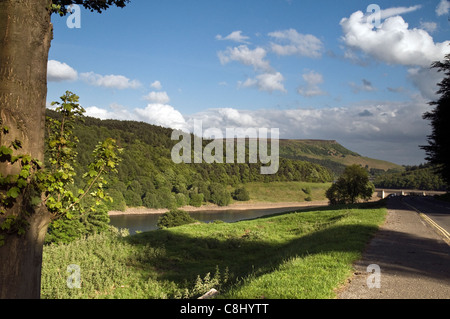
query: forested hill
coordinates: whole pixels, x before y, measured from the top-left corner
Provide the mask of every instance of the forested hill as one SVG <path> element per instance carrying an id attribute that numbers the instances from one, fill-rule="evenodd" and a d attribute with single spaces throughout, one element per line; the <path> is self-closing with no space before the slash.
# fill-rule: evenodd
<path id="1" fill-rule="evenodd" d="M 74 130 L 80 141 L 77 147 L 78 161 L 75 166 L 77 175 L 76 186 L 81 187 L 81 177 L 90 161 L 92 151 L 98 142 L 102 141 L 109 137 L 114 138 L 120 147 L 124 149 L 121 162 L 118 168 L 118 173 L 108 177 L 107 191 L 114 201 L 107 209 L 116 210 L 123 210 L 126 206 L 131 207 L 145 206 L 151 208 L 170 208 L 183 206 L 189 204 L 198 206 L 205 202 L 213 202 L 220 205 L 227 205 L 231 199 L 228 185 L 236 187 L 249 182 L 260 181 L 267 182 L 282 181 L 331 182 L 334 178 L 334 174 L 326 168 L 320 165 L 304 161 L 280 158 L 280 167 L 278 173 L 274 175 L 261 175 L 260 169 L 263 164 L 259 163 L 255 164 L 206 164 L 175 164 L 171 158 L 172 147 L 180 141 L 171 141 L 172 130 L 165 128 L 141 122 L 112 120 L 101 120 L 89 117 L 84 117 L 84 122 L 77 124 Z M 47 116 L 54 117 L 59 115 L 55 112 L 47 109 Z M 204 141 L 205 146 L 210 141 Z"/>
<path id="2" fill-rule="evenodd" d="M 335 142 L 332 142 L 333 148 L 324 149 L 323 142 L 299 141 L 280 141 L 280 168 L 276 175 L 261 175 L 260 170 L 262 164 L 206 164 L 175 164 L 171 158 L 172 147 L 179 142 L 170 140 L 173 130 L 136 121 L 102 120 L 85 116 L 83 123 L 78 124 L 74 131 L 80 140 L 77 148 L 78 156 L 76 185 L 81 187 L 81 177 L 91 158 L 91 153 L 97 143 L 109 137 L 114 138 L 124 150 L 117 174 L 108 177 L 107 191 L 114 200 L 108 209 L 123 210 L 126 206 L 130 207 L 145 206 L 151 208 L 171 208 L 189 204 L 197 206 L 204 202 L 213 202 L 220 205 L 226 205 L 229 201 L 230 196 L 227 186 L 238 186 L 249 182 L 262 181 L 266 182 L 283 181 L 331 182 L 336 176 L 344 165 L 342 161 L 336 163 L 330 157 L 342 158 L 343 154 L 357 159 L 358 155 L 346 149 Z M 48 110 L 47 115 L 51 117 L 58 117 L 56 112 Z M 210 141 L 204 141 L 205 146 Z"/>

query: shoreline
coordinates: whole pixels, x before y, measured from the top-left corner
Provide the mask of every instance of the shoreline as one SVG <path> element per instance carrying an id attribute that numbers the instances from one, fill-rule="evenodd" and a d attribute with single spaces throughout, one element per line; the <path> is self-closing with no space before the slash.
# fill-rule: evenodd
<path id="1" fill-rule="evenodd" d="M 235 203 L 231 204 L 228 206 L 219 206 L 212 204 L 207 204 L 200 207 L 186 206 L 178 208 L 187 212 L 216 211 L 235 210 L 269 209 L 287 209 L 306 208 L 318 206 L 324 206 L 328 205 L 328 200 L 320 200 L 322 201 L 300 202 L 257 202 Z M 108 212 L 108 216 L 129 215 L 138 215 L 159 214 L 163 214 L 171 210 L 169 209 L 154 209 L 142 207 L 136 208 L 127 208 L 124 212 L 120 211 L 112 211 Z"/>

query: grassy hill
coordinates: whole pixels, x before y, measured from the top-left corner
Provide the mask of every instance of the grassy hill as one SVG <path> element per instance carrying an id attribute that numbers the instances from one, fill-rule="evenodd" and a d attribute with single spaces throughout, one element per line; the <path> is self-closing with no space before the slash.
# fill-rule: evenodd
<path id="1" fill-rule="evenodd" d="M 280 141 L 280 156 L 286 158 L 307 161 L 319 164 L 329 169 L 337 175 L 340 175 L 346 166 L 354 164 L 358 164 L 368 168 L 377 170 L 402 169 L 400 165 L 385 161 L 362 156 L 357 153 L 347 149 L 336 141 L 332 140 L 301 140 L 285 139 Z"/>

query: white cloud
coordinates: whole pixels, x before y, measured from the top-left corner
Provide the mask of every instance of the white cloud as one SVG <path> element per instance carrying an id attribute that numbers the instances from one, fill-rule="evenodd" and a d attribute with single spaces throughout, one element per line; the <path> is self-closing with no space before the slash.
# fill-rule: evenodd
<path id="1" fill-rule="evenodd" d="M 253 50 L 249 49 L 247 45 L 242 45 L 233 48 L 229 47 L 224 51 L 218 52 L 218 56 L 222 66 L 232 61 L 239 62 L 247 66 L 252 66 L 255 70 L 268 72 L 272 71 L 269 61 L 265 60 L 267 52 L 264 48 L 258 47 Z"/>
<path id="2" fill-rule="evenodd" d="M 433 22 L 427 22 L 421 21 L 420 24 L 421 29 L 423 29 L 430 33 L 432 33 L 436 31 L 438 26 L 437 27 L 437 23 Z"/>
<path id="3" fill-rule="evenodd" d="M 93 72 L 88 72 L 86 73 L 81 73 L 80 76 L 81 79 L 91 85 L 104 87 L 108 88 L 119 89 L 136 89 L 141 87 L 141 83 L 136 80 L 131 80 L 124 76 L 120 75 L 105 75 L 105 76 L 97 74 Z"/>
<path id="4" fill-rule="evenodd" d="M 437 100 L 438 96 L 436 93 L 439 88 L 437 84 L 441 82 L 444 76 L 443 74 L 439 72 L 435 69 L 416 67 L 418 68 L 410 68 L 408 71 L 408 79 L 413 83 L 416 88 L 418 88 L 423 98 L 432 101 Z"/>
<path id="5" fill-rule="evenodd" d="M 289 30 L 278 31 L 267 34 L 272 37 L 281 42 L 286 42 L 288 43 L 283 45 L 276 43 L 271 43 L 271 47 L 274 52 L 279 55 L 296 55 L 309 57 L 314 58 L 320 57 L 322 53 L 324 47 L 322 41 L 313 35 L 307 34 L 302 34 L 298 33 L 295 29 L 287 29 Z"/>
<path id="6" fill-rule="evenodd" d="M 165 92 L 153 92 L 155 91 L 151 92 L 148 95 L 144 96 L 144 99 L 149 101 L 150 102 L 160 104 L 165 104 L 169 103 L 170 99 L 167 93 Z"/>
<path id="7" fill-rule="evenodd" d="M 446 41 L 441 43 L 435 43 L 432 37 L 425 30 L 419 29 L 409 29 L 409 25 L 398 15 L 387 18 L 378 28 L 374 29 L 373 24 L 368 22 L 367 19 L 361 11 L 357 11 L 348 18 L 343 18 L 340 23 L 344 33 L 342 39 L 347 46 L 355 50 L 358 50 L 378 60 L 391 64 L 398 64 L 412 66 L 418 66 L 429 67 L 433 61 L 441 60 L 444 56 L 450 52 L 450 41 Z M 384 16 L 388 16 L 401 11 L 394 8 L 385 10 Z"/>
<path id="8" fill-rule="evenodd" d="M 441 0 L 436 9 L 436 14 L 439 16 L 445 15 L 449 13 L 450 7 L 450 1 L 446 0 Z"/>
<path id="9" fill-rule="evenodd" d="M 218 40 L 228 40 L 237 42 L 242 43 L 249 43 L 247 40 L 250 38 L 247 36 L 242 35 L 242 31 L 235 31 L 224 37 L 220 35 L 216 35 L 215 39 L 216 38 Z"/>
<path id="10" fill-rule="evenodd" d="M 189 128 L 182 114 L 171 106 L 166 104 L 154 103 L 149 105 L 144 109 L 135 109 L 135 112 L 139 115 L 141 119 L 151 124 L 185 131 L 189 131 Z"/>
<path id="11" fill-rule="evenodd" d="M 257 75 L 254 79 L 248 79 L 244 82 L 238 82 L 238 85 L 242 87 L 256 87 L 262 91 L 272 92 L 274 91 L 287 92 L 283 84 L 284 80 L 283 75 L 279 72 L 274 73 L 265 73 Z"/>
<path id="12" fill-rule="evenodd" d="M 160 81 L 155 81 L 149 86 L 157 90 L 161 90 L 162 89 L 162 85 Z"/>
<path id="13" fill-rule="evenodd" d="M 67 64 L 54 60 L 49 60 L 48 63 L 47 78 L 49 82 L 75 81 L 78 77 L 78 72 Z"/>
<path id="14" fill-rule="evenodd" d="M 132 113 L 125 107 L 118 104 L 114 103 L 109 106 L 109 109 L 105 109 L 95 106 L 87 107 L 85 115 L 88 116 L 98 118 L 103 120 L 107 119 L 126 120 L 139 120 L 138 116 Z"/>
<path id="15" fill-rule="evenodd" d="M 306 86 L 302 86 L 298 88 L 297 92 L 301 95 L 307 97 L 312 97 L 317 96 L 326 95 L 327 93 L 320 89 L 319 85 L 323 83 L 324 82 L 323 75 L 312 70 L 307 73 L 304 73 L 302 76 L 303 80 L 306 82 Z"/>
<path id="16" fill-rule="evenodd" d="M 386 19 L 390 17 L 401 15 L 407 13 L 413 12 L 421 8 L 423 6 L 419 5 L 414 5 L 416 6 L 406 7 L 397 7 L 385 9 L 380 11 L 380 18 L 382 19 Z"/>

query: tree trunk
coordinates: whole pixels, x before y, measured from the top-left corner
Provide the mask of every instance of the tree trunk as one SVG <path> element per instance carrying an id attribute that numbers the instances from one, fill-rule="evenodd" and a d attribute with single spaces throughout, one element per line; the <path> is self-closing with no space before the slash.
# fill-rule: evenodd
<path id="1" fill-rule="evenodd" d="M 11 141 L 18 140 L 23 144 L 20 153 L 29 155 L 43 162 L 44 153 L 45 114 L 47 90 L 47 64 L 52 34 L 51 14 L 48 8 L 51 4 L 51 0 L 0 0 L 0 117 L 3 124 L 9 128 L 9 133 L 0 137 L 0 145 L 10 146 Z M 13 207 L 7 210 L 6 214 L 0 216 L 0 223 L 6 217 L 12 215 L 26 218 L 29 224 L 29 228 L 25 235 L 5 234 L 5 243 L 0 248 L 0 298 L 39 298 L 43 240 L 50 220 L 50 216 L 43 205 L 33 209 L 26 201 L 26 197 L 20 196 Z M 5 163 L 0 163 L 0 173 L 4 176 L 11 174 L 17 174 L 18 167 Z"/>

